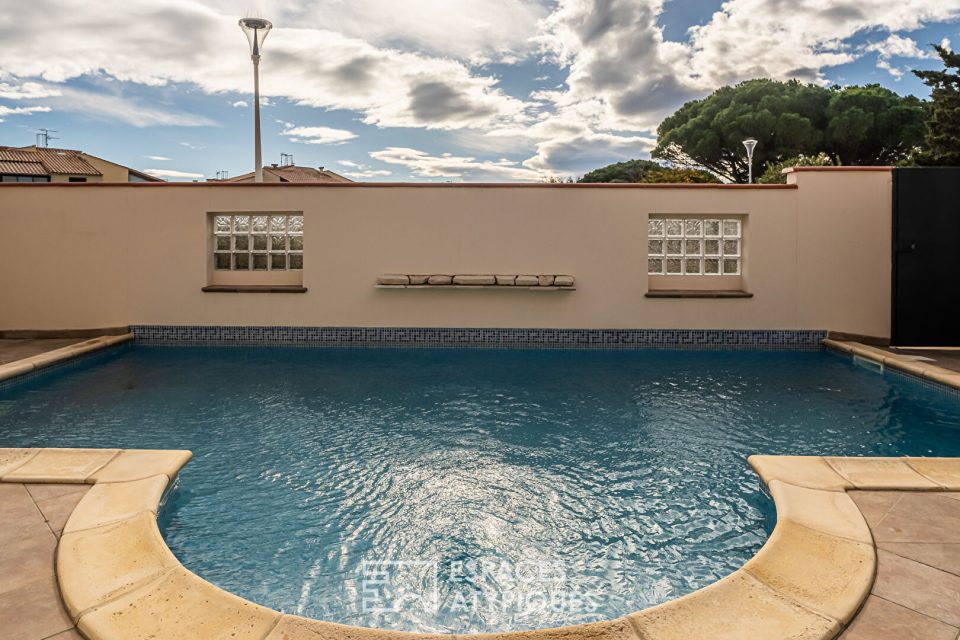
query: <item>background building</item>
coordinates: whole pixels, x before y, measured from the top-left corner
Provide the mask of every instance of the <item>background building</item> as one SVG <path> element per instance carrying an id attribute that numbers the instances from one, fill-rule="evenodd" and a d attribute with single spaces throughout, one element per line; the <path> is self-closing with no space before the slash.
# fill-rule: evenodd
<path id="1" fill-rule="evenodd" d="M 323 167 L 316 168 L 301 166 L 272 164 L 263 168 L 263 183 L 316 183 L 353 182 L 349 179 Z M 254 173 L 250 172 L 239 176 L 224 179 L 218 181 L 235 183 L 240 182 L 254 182 Z"/>
<path id="2" fill-rule="evenodd" d="M 5 182 L 163 182 L 160 179 L 122 165 L 76 150 L 32 146 L 22 147 L 10 147 L 0 146 L 0 181 Z"/>

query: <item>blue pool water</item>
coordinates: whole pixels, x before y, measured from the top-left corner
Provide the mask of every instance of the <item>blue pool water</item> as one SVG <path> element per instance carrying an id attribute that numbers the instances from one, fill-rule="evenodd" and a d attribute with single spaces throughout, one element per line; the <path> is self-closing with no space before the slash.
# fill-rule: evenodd
<path id="1" fill-rule="evenodd" d="M 772 510 L 745 461 L 748 454 L 960 455 L 960 400 L 902 377 L 859 369 L 847 358 L 823 352 L 181 348 L 136 346 L 63 371 L 52 372 L 0 391 L 0 446 L 58 446 L 191 449 L 195 453 L 160 519 L 167 542 L 186 566 L 225 589 L 283 611 L 358 625 L 459 632 L 538 628 L 614 617 L 692 591 L 732 572 L 759 549 L 773 523 Z"/>

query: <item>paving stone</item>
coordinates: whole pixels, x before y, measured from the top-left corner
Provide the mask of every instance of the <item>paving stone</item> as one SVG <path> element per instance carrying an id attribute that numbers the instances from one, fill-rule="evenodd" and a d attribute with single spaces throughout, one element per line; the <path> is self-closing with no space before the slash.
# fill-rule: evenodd
<path id="1" fill-rule="evenodd" d="M 766 485 L 773 480 L 780 480 L 784 482 L 802 487 L 825 490 L 842 490 L 852 487 L 851 483 L 838 474 L 835 470 L 820 457 L 816 456 L 771 456 L 756 455 L 748 457 L 748 461 Z"/>
<path id="2" fill-rule="evenodd" d="M 628 618 L 619 618 L 614 620 L 571 626 L 522 632 L 493 633 L 485 634 L 473 634 L 466 636 L 459 636 L 459 638 L 474 640 L 637 640 Z"/>
<path id="3" fill-rule="evenodd" d="M 809 489 L 774 480 L 769 483 L 769 488 L 777 508 L 777 519 L 791 521 L 819 532 L 872 545 L 872 538 L 868 525 L 856 503 L 844 492 Z"/>
<path id="4" fill-rule="evenodd" d="M 181 568 L 177 568 L 159 579 L 107 603 L 82 616 L 77 627 L 87 636 L 98 638 L 123 638 L 127 640 L 192 640 L 202 638 L 206 640 L 262 640 L 272 630 L 279 618 L 280 614 L 223 591 Z"/>
<path id="5" fill-rule="evenodd" d="M 168 483 L 167 475 L 158 475 L 146 479 L 128 482 L 114 483 L 100 483 L 95 485 L 88 491 L 83 500 L 74 511 L 64 529 L 64 533 L 100 526 L 129 518 L 142 512 L 154 512 Z"/>
<path id="6" fill-rule="evenodd" d="M 739 571 L 699 592 L 629 616 L 644 640 L 782 640 L 820 640 L 833 637 L 840 629 L 839 623 L 812 611 L 783 596 L 743 571 Z"/>
<path id="7" fill-rule="evenodd" d="M 871 595 L 867 600 L 861 612 L 840 638 L 840 640 L 954 640 L 960 630 L 907 608 Z"/>
<path id="8" fill-rule="evenodd" d="M 2 633 L 3 640 L 41 640 L 70 629 L 74 626 L 72 621 L 66 612 L 61 602 L 53 573 L 43 577 L 0 595 L 0 618 L 3 622 Z"/>
<path id="9" fill-rule="evenodd" d="M 0 448 L 0 477 L 11 471 L 26 461 L 31 456 L 35 453 L 36 449 L 22 448 L 17 449 L 7 448 Z"/>
<path id="10" fill-rule="evenodd" d="M 79 617 L 82 612 L 151 581 L 180 564 L 166 545 L 158 530 L 154 514 L 147 512 L 116 524 L 67 534 L 61 540 L 58 555 L 58 570 L 62 593 L 68 609 L 74 617 Z"/>
<path id="11" fill-rule="evenodd" d="M 43 449 L 34 457 L 5 476 L 6 481 L 22 482 L 61 483 L 67 481 L 71 482 L 86 478 L 97 471 L 119 452 L 115 449 Z"/>
<path id="12" fill-rule="evenodd" d="M 901 498 L 904 493 L 893 491 L 851 491 L 847 493 L 860 510 L 864 518 L 871 529 L 875 528 Z"/>
<path id="13" fill-rule="evenodd" d="M 124 482 L 144 479 L 156 475 L 162 474 L 172 479 L 191 458 L 192 452 L 185 450 L 131 450 L 122 452 L 101 469 L 92 475 L 88 481 L 99 483 L 108 482 Z"/>
<path id="14" fill-rule="evenodd" d="M 813 610 L 845 623 L 855 615 L 861 603 L 869 595 L 874 573 L 874 549 L 870 545 L 818 532 L 785 519 L 778 523 L 770 539 L 757 555 L 744 566 L 744 570 L 760 580 L 766 585 Z"/>
<path id="15" fill-rule="evenodd" d="M 58 537 L 60 536 L 68 519 L 74 510 L 78 502 L 84 497 L 86 490 L 81 492 L 69 493 L 37 502 L 37 506 L 43 515 L 53 533 Z"/>
<path id="16" fill-rule="evenodd" d="M 900 543 L 880 542 L 877 547 L 894 554 L 913 560 L 956 575 L 960 576 L 960 543 Z"/>
<path id="17" fill-rule="evenodd" d="M 56 545 L 56 539 L 50 531 L 43 532 L 38 530 L 37 534 L 24 536 L 19 539 L 4 545 L 0 554 L 0 593 L 5 593 L 19 588 L 24 585 L 54 574 L 54 565 Z"/>
<path id="18" fill-rule="evenodd" d="M 960 489 L 960 458 L 908 458 L 907 461 L 910 466 L 923 475 L 937 483 L 952 490 Z M 952 386 L 959 386 L 960 375 L 954 373 L 951 376 L 953 380 Z"/>
<path id="19" fill-rule="evenodd" d="M 50 483 L 48 484 L 30 484 L 24 485 L 27 490 L 35 501 L 39 502 L 71 493 L 84 492 L 89 489 L 89 485 L 78 483 Z"/>
<path id="20" fill-rule="evenodd" d="M 936 489 L 940 487 L 915 471 L 902 459 L 895 458 L 859 457 L 827 457 L 823 459 L 841 475 L 852 483 L 856 488 L 872 490 L 879 489 Z"/>
<path id="21" fill-rule="evenodd" d="M 903 496 L 889 512 L 882 522 L 874 528 L 873 533 L 877 542 L 936 542 L 943 543 L 960 542 L 960 502 L 937 493 L 917 492 L 904 492 Z"/>
<path id="22" fill-rule="evenodd" d="M 44 639 L 42 640 L 87 640 L 74 628 Z"/>
<path id="23" fill-rule="evenodd" d="M 14 484 L 0 483 L 0 550 L 25 538 L 48 534 L 49 530 L 41 513 L 22 484 Z"/>
<path id="24" fill-rule="evenodd" d="M 901 605 L 950 625 L 960 627 L 960 577 L 884 551 L 879 549 L 878 554 L 879 563 L 876 580 L 873 589 L 873 594 Z"/>

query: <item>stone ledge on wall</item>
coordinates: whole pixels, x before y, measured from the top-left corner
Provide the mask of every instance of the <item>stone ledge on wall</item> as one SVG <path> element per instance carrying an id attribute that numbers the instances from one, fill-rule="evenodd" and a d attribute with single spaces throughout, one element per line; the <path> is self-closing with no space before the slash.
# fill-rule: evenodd
<path id="1" fill-rule="evenodd" d="M 493 289 L 575 291 L 575 279 L 572 275 L 555 274 L 420 274 L 384 274 L 377 277 L 376 288 L 435 289 Z"/>

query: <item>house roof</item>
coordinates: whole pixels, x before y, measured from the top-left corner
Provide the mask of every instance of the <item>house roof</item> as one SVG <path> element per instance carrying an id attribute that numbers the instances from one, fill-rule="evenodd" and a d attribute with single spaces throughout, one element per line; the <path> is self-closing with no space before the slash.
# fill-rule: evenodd
<path id="1" fill-rule="evenodd" d="M 29 162 L 4 159 L 2 152 L 0 152 L 0 173 L 6 174 L 29 175 L 37 175 L 44 176 L 49 174 L 40 162 Z"/>
<path id="2" fill-rule="evenodd" d="M 342 182 L 352 182 L 351 180 L 332 171 L 321 168 L 288 165 L 290 166 L 268 166 L 263 168 L 263 172 L 272 174 L 279 178 L 280 182 L 295 183 L 319 183 Z M 245 182 L 253 180 L 254 172 L 245 174 L 224 180 L 222 182 Z"/>
<path id="3" fill-rule="evenodd" d="M 6 173 L 19 173 L 25 175 L 42 175 L 57 174 L 98 176 L 103 174 L 85 159 L 80 151 L 66 149 L 27 147 L 20 148 L 8 147 L 0 147 L 0 161 L 4 161 L 6 166 L 2 171 Z"/>

